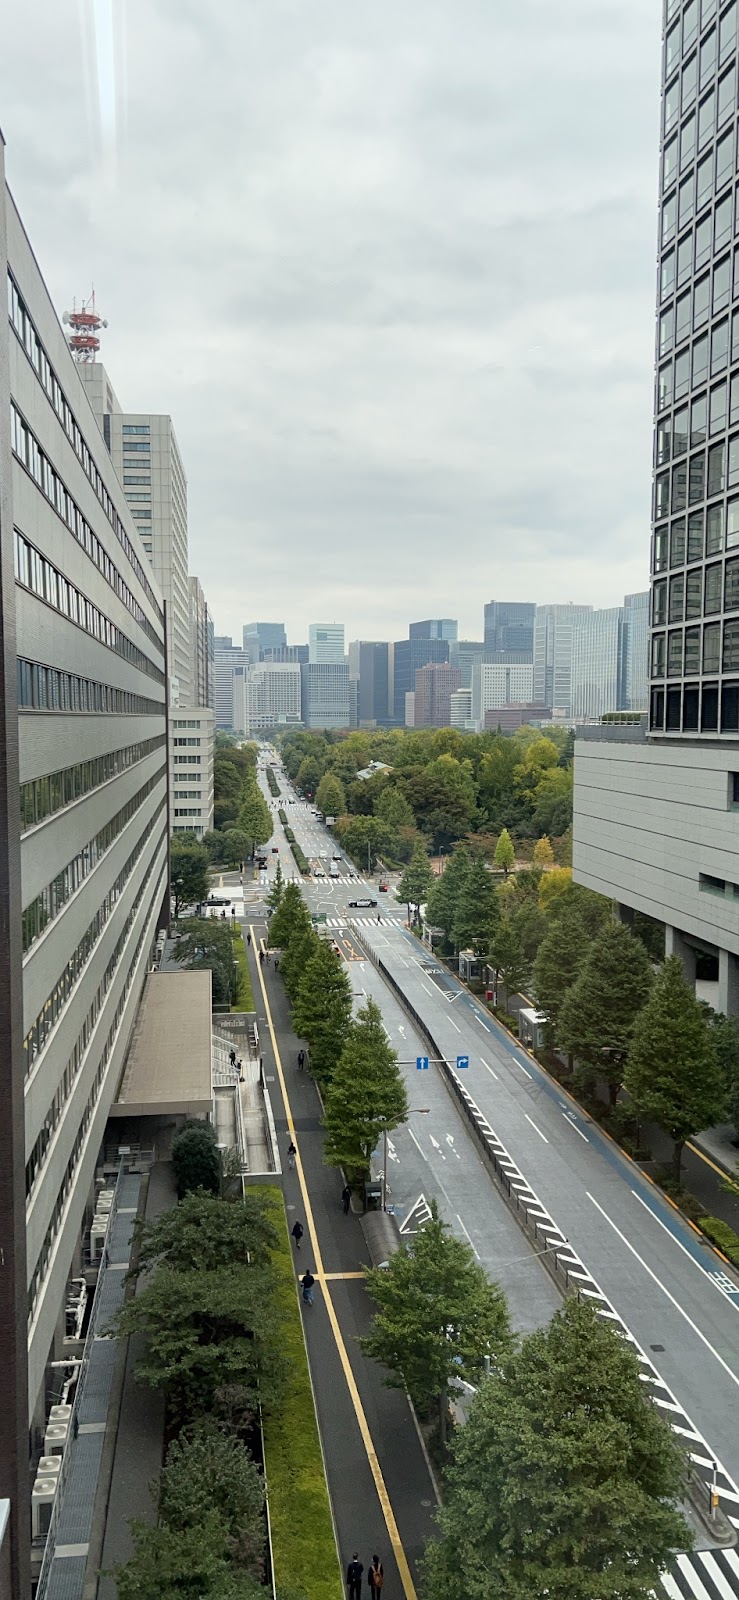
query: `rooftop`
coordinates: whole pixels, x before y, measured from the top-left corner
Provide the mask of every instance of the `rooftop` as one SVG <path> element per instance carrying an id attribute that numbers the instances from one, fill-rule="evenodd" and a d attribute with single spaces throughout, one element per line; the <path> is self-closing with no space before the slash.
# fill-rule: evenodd
<path id="1" fill-rule="evenodd" d="M 183 972 L 152 972 L 147 978 L 117 1099 L 111 1110 L 111 1116 L 122 1116 L 182 1112 L 195 1116 L 211 1112 L 213 1101 L 211 1062 L 211 972 L 204 970 Z"/>

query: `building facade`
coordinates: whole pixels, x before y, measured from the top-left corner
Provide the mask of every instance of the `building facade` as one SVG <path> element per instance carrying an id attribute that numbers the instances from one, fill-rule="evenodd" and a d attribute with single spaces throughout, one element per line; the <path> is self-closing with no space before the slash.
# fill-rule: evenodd
<path id="1" fill-rule="evenodd" d="M 446 640 L 447 642 L 456 641 L 458 632 L 458 625 L 456 620 L 446 618 L 444 619 L 429 619 L 409 624 L 409 639 L 427 639 Z"/>
<path id="2" fill-rule="evenodd" d="M 570 714 L 576 720 L 596 719 L 607 713 L 622 709 L 624 695 L 625 635 L 624 607 L 615 607 L 590 611 L 574 620 L 572 631 Z"/>
<path id="3" fill-rule="evenodd" d="M 190 648 L 192 705 L 214 709 L 214 629 L 203 590 L 197 577 L 190 576 L 188 581 L 190 606 Z"/>
<path id="4" fill-rule="evenodd" d="M 739 317 L 732 309 L 739 286 L 732 255 L 736 195 L 737 61 L 737 6 L 667 0 L 663 41 L 655 406 L 649 717 L 644 730 L 600 730 L 598 739 L 577 739 L 575 765 L 574 867 L 578 880 L 616 898 L 628 916 L 635 907 L 665 922 L 667 950 L 678 952 L 691 976 L 699 953 L 716 962 L 720 1010 L 739 1013 L 739 863 L 735 809 L 739 801 Z"/>
<path id="5" fill-rule="evenodd" d="M 232 637 L 216 635 L 214 639 L 214 706 L 216 727 L 228 731 L 244 731 L 244 675 L 249 663 L 249 653 L 233 645 Z M 234 709 L 236 705 L 236 723 Z"/>
<path id="6" fill-rule="evenodd" d="M 450 725 L 462 731 L 472 727 L 472 693 L 471 688 L 460 687 L 450 695 Z"/>
<path id="7" fill-rule="evenodd" d="M 558 710 L 565 716 L 570 716 L 572 684 L 572 639 L 575 620 L 592 612 L 592 606 L 568 604 L 537 606 L 534 629 L 534 655 L 533 698 L 535 702 Z"/>
<path id="8" fill-rule="evenodd" d="M 492 601 L 484 606 L 484 643 L 486 656 L 489 661 L 510 664 L 527 664 L 533 662 L 536 605 L 532 602 L 501 602 Z"/>
<path id="9" fill-rule="evenodd" d="M 443 728 L 451 726 L 451 694 L 461 687 L 461 671 L 447 663 L 436 663 L 417 669 L 415 676 L 415 693 L 414 726 Z"/>
<path id="10" fill-rule="evenodd" d="M 472 672 L 474 666 L 482 663 L 486 656 L 484 641 L 456 640 L 449 643 L 449 658 L 450 664 L 459 668 L 462 676 L 462 687 L 466 689 L 471 688 Z"/>
<path id="11" fill-rule="evenodd" d="M 353 641 L 348 645 L 348 659 L 350 679 L 357 687 L 357 723 L 371 725 L 387 722 L 392 715 L 391 693 L 390 649 L 387 642 Z"/>
<path id="12" fill-rule="evenodd" d="M 344 728 L 351 726 L 351 698 L 348 662 L 344 661 L 334 662 L 311 662 L 301 667 L 301 699 L 302 721 L 307 729 Z"/>
<path id="13" fill-rule="evenodd" d="M 169 727 L 170 775 L 170 825 L 172 833 L 192 832 L 199 838 L 213 829 L 214 795 L 214 753 L 215 715 L 208 707 L 180 707 L 170 710 Z"/>
<path id="14" fill-rule="evenodd" d="M 262 659 L 262 654 L 265 649 L 283 647 L 287 646 L 287 637 L 285 627 L 283 623 L 252 622 L 244 626 L 242 637 L 243 647 L 250 655 L 251 662 L 257 662 Z"/>
<path id="15" fill-rule="evenodd" d="M 245 730 L 249 734 L 262 730 L 288 726 L 299 726 L 301 722 L 301 670 L 298 664 L 265 663 L 250 666 L 246 674 L 245 685 L 246 700 L 245 715 Z"/>
<path id="16" fill-rule="evenodd" d="M 451 644 L 446 640 L 421 637 L 398 641 L 392 646 L 393 676 L 393 717 L 395 722 L 401 726 L 405 724 L 406 694 L 415 694 L 415 674 L 418 669 L 433 662 L 448 663 Z"/>
<path id="17" fill-rule="evenodd" d="M 3 617 L 0 842 L 6 908 L 1 930 L 2 1018 L 0 1150 L 0 1361 L 4 1402 L 0 1412 L 0 1497 L 11 1500 L 10 1568 L 3 1573 L 4 1593 L 29 1594 L 29 1429 L 43 1426 L 52 1380 L 49 1362 L 60 1356 L 68 1282 L 80 1269 L 96 1166 L 160 921 L 167 911 L 167 749 L 164 611 L 161 592 L 16 209 L 4 185 L 0 139 L 0 253 L 8 287 L 8 315 L 0 335 L 0 579 Z"/>
<path id="18" fill-rule="evenodd" d="M 477 731 L 483 731 L 486 712 L 498 709 L 510 703 L 530 702 L 532 698 L 533 667 L 530 663 L 510 664 L 484 662 L 474 667 L 472 677 L 472 719 Z"/>
<path id="19" fill-rule="evenodd" d="M 624 656 L 623 679 L 623 709 L 641 713 L 647 711 L 649 702 L 649 615 L 650 593 L 646 591 L 626 595 L 624 601 Z"/>
<path id="20" fill-rule="evenodd" d="M 309 625 L 309 664 L 340 664 L 345 660 L 344 631 L 344 624 L 315 623 Z"/>

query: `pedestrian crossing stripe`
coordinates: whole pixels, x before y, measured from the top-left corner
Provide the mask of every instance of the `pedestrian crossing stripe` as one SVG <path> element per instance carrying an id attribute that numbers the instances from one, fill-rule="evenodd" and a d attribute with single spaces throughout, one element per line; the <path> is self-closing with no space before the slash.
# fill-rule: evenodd
<path id="1" fill-rule="evenodd" d="M 333 918 L 327 917 L 326 922 L 326 926 L 333 928 L 342 928 L 346 926 L 349 919 L 352 925 L 369 926 L 377 925 L 377 914 L 371 917 L 358 917 L 352 916 L 351 919 L 341 918 Z M 393 920 L 392 913 L 388 914 L 384 910 L 380 914 L 382 922 Z M 403 912 L 395 914 L 394 920 L 403 920 Z"/>
<path id="2" fill-rule="evenodd" d="M 739 1559 L 735 1550 L 700 1551 L 678 1556 L 671 1570 L 661 1575 L 661 1588 L 670 1600 L 730 1600 L 739 1595 Z"/>

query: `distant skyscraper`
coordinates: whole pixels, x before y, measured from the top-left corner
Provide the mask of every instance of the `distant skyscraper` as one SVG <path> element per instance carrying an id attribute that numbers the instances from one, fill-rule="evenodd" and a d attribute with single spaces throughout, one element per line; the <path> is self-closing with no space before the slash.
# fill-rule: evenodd
<path id="1" fill-rule="evenodd" d="M 486 660 L 511 664 L 524 664 L 533 662 L 534 652 L 534 629 L 536 606 L 534 602 L 510 602 L 492 601 L 484 606 L 484 640 Z"/>
<path id="2" fill-rule="evenodd" d="M 530 663 L 496 663 L 484 662 L 475 666 L 472 673 L 472 719 L 479 731 L 484 727 L 486 711 L 503 707 L 511 703 L 527 703 L 532 701 L 533 667 Z"/>
<path id="3" fill-rule="evenodd" d="M 312 662 L 301 666 L 302 696 L 302 719 L 307 729 L 344 728 L 351 726 L 351 697 L 348 662 L 342 661 Z"/>
<path id="4" fill-rule="evenodd" d="M 249 652 L 250 658 L 254 659 L 255 641 L 257 649 L 257 660 L 265 649 L 287 645 L 287 637 L 284 623 L 251 622 L 245 625 L 243 629 L 242 641 L 244 650 Z"/>
<path id="5" fill-rule="evenodd" d="M 244 726 L 248 734 L 259 730 L 301 724 L 301 670 L 298 664 L 280 664 L 260 663 L 250 666 L 245 677 L 245 711 Z"/>
<path id="6" fill-rule="evenodd" d="M 357 684 L 357 718 L 360 723 L 386 722 L 391 715 L 390 696 L 390 681 L 389 646 L 387 642 L 353 641 L 348 645 L 348 655 L 350 679 Z"/>
<path id="7" fill-rule="evenodd" d="M 450 647 L 449 641 L 437 638 L 419 637 L 395 642 L 393 649 L 394 670 L 393 707 L 394 722 L 402 726 L 405 722 L 406 702 L 405 698 L 408 693 L 415 694 L 415 674 L 417 669 L 431 662 L 448 662 Z"/>
<path id="8" fill-rule="evenodd" d="M 646 712 L 648 708 L 648 686 L 649 590 L 624 596 L 625 614 L 625 661 L 623 677 L 623 708 L 635 712 Z"/>
<path id="9" fill-rule="evenodd" d="M 483 641 L 457 640 L 449 642 L 449 660 L 451 665 L 459 667 L 462 677 L 462 688 L 471 688 L 473 666 L 483 661 L 485 657 L 485 646 Z"/>
<path id="10" fill-rule="evenodd" d="M 468 728 L 471 723 L 472 713 L 472 689 L 463 687 L 451 693 L 450 700 L 450 726 L 463 730 Z"/>
<path id="11" fill-rule="evenodd" d="M 592 611 L 575 619 L 572 630 L 570 715 L 574 718 L 594 719 L 622 708 L 623 697 L 624 635 L 624 606 Z"/>
<path id="12" fill-rule="evenodd" d="M 266 646 L 261 653 L 262 662 L 274 664 L 303 664 L 309 661 L 309 648 L 307 644 L 298 644 L 296 645 Z"/>
<path id="13" fill-rule="evenodd" d="M 211 706 L 214 689 L 213 679 L 214 659 L 214 633 L 205 596 L 198 578 L 190 575 L 189 582 L 192 704 L 203 707 Z"/>
<path id="14" fill-rule="evenodd" d="M 309 625 L 309 660 L 310 664 L 341 663 L 345 657 L 344 634 L 344 624 L 315 623 Z"/>
<path id="15" fill-rule="evenodd" d="M 445 619 L 429 619 L 409 624 L 409 639 L 430 639 L 452 641 L 457 640 L 458 624 L 456 620 L 444 618 Z"/>
<path id="16" fill-rule="evenodd" d="M 216 727 L 229 731 L 243 731 L 243 686 L 244 672 L 250 662 L 248 653 L 234 646 L 230 636 L 216 636 L 214 642 L 214 662 Z M 240 674 L 235 699 L 234 672 Z M 234 721 L 234 706 L 236 706 L 236 721 Z"/>
<path id="17" fill-rule="evenodd" d="M 536 703 L 561 710 L 565 715 L 570 715 L 572 659 L 572 632 L 575 619 L 592 613 L 592 605 L 552 604 L 536 607 L 534 651 L 533 699 Z"/>
<path id="18" fill-rule="evenodd" d="M 443 662 L 429 664 L 415 671 L 415 694 L 414 727 L 449 727 L 451 723 L 451 694 L 462 686 L 460 669 Z"/>

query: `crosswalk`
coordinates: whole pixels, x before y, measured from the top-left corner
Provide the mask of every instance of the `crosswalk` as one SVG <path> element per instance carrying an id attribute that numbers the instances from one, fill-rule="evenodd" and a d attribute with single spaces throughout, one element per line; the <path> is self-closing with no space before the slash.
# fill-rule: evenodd
<path id="1" fill-rule="evenodd" d="M 395 910 L 382 907 L 372 915 L 355 915 L 350 911 L 347 917 L 334 918 L 326 917 L 326 927 L 338 929 L 346 927 L 348 920 L 352 926 L 377 926 L 378 913 L 382 923 L 392 921 L 396 923 L 403 923 L 405 916 L 405 911 L 399 908 Z"/>
<path id="2" fill-rule="evenodd" d="M 739 1557 L 734 1549 L 724 1550 L 700 1551 L 678 1556 L 669 1572 L 664 1573 L 661 1578 L 661 1588 L 670 1600 L 734 1600 L 739 1594 Z"/>

